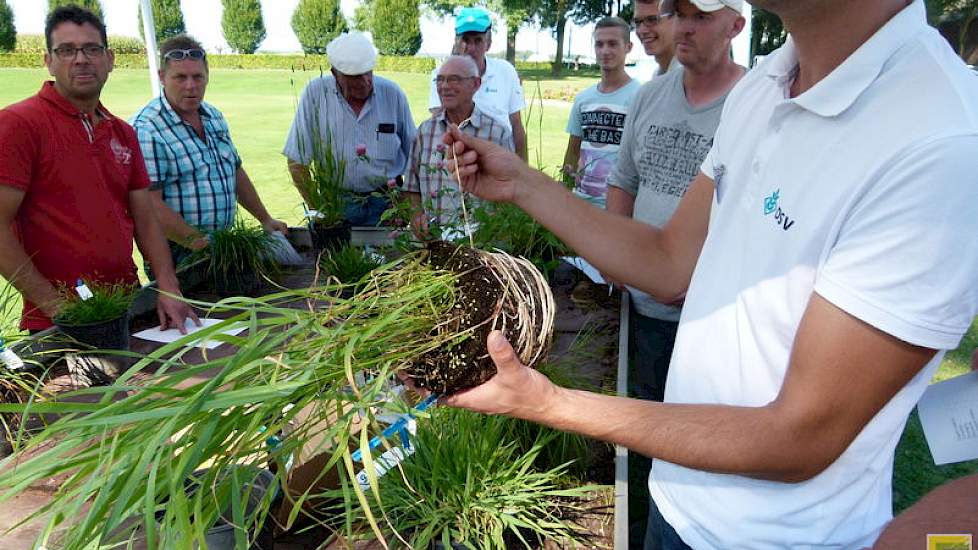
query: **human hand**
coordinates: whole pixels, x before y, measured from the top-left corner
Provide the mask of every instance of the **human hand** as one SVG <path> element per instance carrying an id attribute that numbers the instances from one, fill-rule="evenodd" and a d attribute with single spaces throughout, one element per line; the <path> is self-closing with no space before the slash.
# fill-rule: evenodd
<path id="1" fill-rule="evenodd" d="M 186 242 L 188 242 L 187 247 L 192 250 L 196 251 L 200 250 L 205 249 L 210 246 L 210 239 L 205 235 L 198 235 L 200 236 L 193 237 Z"/>
<path id="2" fill-rule="evenodd" d="M 450 125 L 443 139 L 448 149 L 445 154 L 447 163 L 446 167 L 453 176 L 461 179 L 463 189 L 482 199 L 498 202 L 512 202 L 515 197 L 516 182 L 520 180 L 521 171 L 529 169 L 527 165 L 515 154 L 493 143 L 463 134 L 456 126 Z M 456 160 L 458 165 L 456 174 Z"/>
<path id="3" fill-rule="evenodd" d="M 199 327 L 202 324 L 196 314 L 190 306 L 177 297 L 164 294 L 158 295 L 157 310 L 158 316 L 160 323 L 160 330 L 167 330 L 171 328 L 176 328 L 182 334 L 186 334 L 185 320 L 189 318 Z"/>
<path id="4" fill-rule="evenodd" d="M 269 233 L 273 233 L 277 231 L 284 235 L 288 235 L 288 228 L 287 224 L 279 220 L 273 218 L 269 218 L 261 222 L 264 229 Z"/>
<path id="5" fill-rule="evenodd" d="M 487 414 L 498 414 L 531 419 L 540 418 L 557 392 L 557 387 L 545 376 L 538 371 L 522 364 L 510 344 L 499 330 L 490 333 L 487 339 L 487 347 L 498 373 L 483 385 L 457 393 L 442 400 L 447 405 Z"/>

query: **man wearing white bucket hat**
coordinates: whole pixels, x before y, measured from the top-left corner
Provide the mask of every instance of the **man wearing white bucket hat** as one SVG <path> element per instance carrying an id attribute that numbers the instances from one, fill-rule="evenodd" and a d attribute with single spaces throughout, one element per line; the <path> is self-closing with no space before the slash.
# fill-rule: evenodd
<path id="1" fill-rule="evenodd" d="M 399 184 L 405 171 L 415 134 L 415 128 L 406 96 L 395 82 L 372 75 L 377 56 L 374 47 L 364 35 L 359 33 L 344 33 L 329 43 L 327 49 L 331 75 L 311 80 L 303 92 L 283 153 L 287 157 L 290 173 L 301 194 L 310 176 L 309 167 L 314 157 L 321 155 L 328 143 L 335 158 L 346 165 L 343 186 L 346 191 L 346 220 L 354 225 L 378 225 L 381 215 L 389 206 L 387 199 L 371 195 L 392 180 Z"/>

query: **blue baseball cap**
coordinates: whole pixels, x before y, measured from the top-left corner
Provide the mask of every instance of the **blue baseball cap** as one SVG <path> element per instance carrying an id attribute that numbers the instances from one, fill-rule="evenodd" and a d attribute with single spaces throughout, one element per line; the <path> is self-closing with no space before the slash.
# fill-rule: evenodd
<path id="1" fill-rule="evenodd" d="M 490 15 L 485 9 L 478 7 L 467 7 L 461 9 L 457 15 L 455 21 L 455 30 L 457 36 L 468 32 L 486 32 L 491 26 L 491 20 Z"/>

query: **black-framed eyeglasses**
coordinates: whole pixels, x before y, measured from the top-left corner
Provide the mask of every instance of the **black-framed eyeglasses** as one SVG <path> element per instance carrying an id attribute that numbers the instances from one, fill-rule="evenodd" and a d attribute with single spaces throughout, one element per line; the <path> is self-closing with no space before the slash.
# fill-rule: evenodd
<path id="1" fill-rule="evenodd" d="M 178 61 L 190 58 L 188 59 L 200 60 L 205 58 L 206 55 L 203 49 L 175 49 L 167 52 L 163 55 L 164 59 L 168 59 Z"/>
<path id="2" fill-rule="evenodd" d="M 80 47 L 62 45 L 50 51 L 62 61 L 70 61 L 76 58 L 77 52 L 82 52 L 86 58 L 93 59 L 102 57 L 107 49 L 105 46 L 91 44 Z"/>
<path id="3" fill-rule="evenodd" d="M 659 15 L 653 15 L 647 16 L 643 18 L 634 18 L 632 21 L 632 29 L 638 29 L 642 24 L 655 25 L 669 18 L 672 14 L 661 14 Z"/>
<path id="4" fill-rule="evenodd" d="M 432 80 L 437 84 L 446 84 L 456 85 L 464 81 L 476 78 L 477 77 L 471 76 L 465 77 L 457 75 L 438 75 Z"/>

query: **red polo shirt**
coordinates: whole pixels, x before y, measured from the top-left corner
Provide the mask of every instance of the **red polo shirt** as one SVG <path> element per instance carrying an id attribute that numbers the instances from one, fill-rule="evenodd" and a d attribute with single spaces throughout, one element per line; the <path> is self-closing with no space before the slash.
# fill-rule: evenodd
<path id="1" fill-rule="evenodd" d="M 142 155 L 133 129 L 99 105 L 102 120 L 94 129 L 79 110 L 58 93 L 51 82 L 46 82 L 37 95 L 0 110 L 0 183 L 26 191 L 12 228 L 38 270 L 52 283 L 74 284 L 75 279 L 138 283 L 136 268 L 132 260 L 134 225 L 129 209 L 128 192 L 148 187 L 149 183 Z M 50 327 L 50 320 L 30 303 L 25 301 L 21 328 L 35 330 Z"/>

